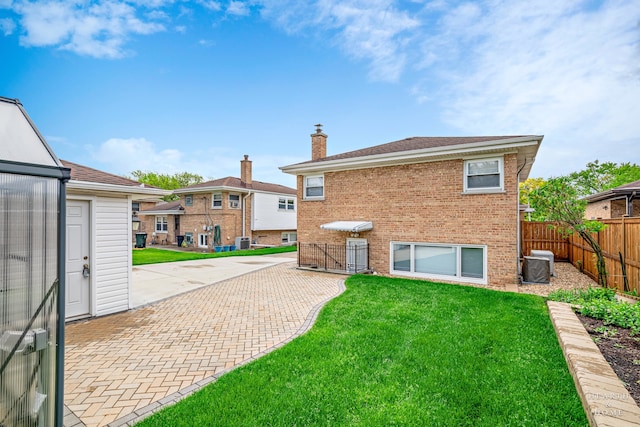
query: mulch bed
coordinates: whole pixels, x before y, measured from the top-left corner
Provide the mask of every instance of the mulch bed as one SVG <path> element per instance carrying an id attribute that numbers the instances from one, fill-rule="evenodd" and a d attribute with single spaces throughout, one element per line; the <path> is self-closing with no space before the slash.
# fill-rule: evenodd
<path id="1" fill-rule="evenodd" d="M 604 325 L 602 320 L 587 317 L 577 314 L 587 331 L 595 341 L 600 351 L 611 366 L 619 378 L 624 384 L 633 399 L 640 405 L 640 335 L 635 336 L 631 336 L 629 330 L 610 325 Z"/>

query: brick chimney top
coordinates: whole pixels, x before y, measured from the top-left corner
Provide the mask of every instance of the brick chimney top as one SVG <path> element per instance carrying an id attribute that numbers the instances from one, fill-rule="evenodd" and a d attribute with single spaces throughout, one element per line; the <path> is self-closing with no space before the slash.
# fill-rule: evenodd
<path id="1" fill-rule="evenodd" d="M 326 157 L 326 147 L 327 135 L 322 132 L 322 124 L 316 124 L 316 133 L 311 134 L 312 144 L 312 160 L 320 159 Z"/>
<path id="2" fill-rule="evenodd" d="M 241 160 L 241 181 L 246 184 L 251 184 L 252 182 L 252 161 L 249 160 L 249 156 L 245 154 L 243 160 Z"/>

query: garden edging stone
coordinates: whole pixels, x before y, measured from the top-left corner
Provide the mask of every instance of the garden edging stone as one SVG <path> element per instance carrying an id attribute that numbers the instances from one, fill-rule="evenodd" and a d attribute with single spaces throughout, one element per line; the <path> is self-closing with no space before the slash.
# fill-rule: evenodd
<path id="1" fill-rule="evenodd" d="M 579 394 L 589 422 L 592 427 L 627 426 L 640 426 L 640 409 L 590 337 L 573 311 L 570 304 L 551 301 L 547 301 L 550 316 L 565 358 Z"/>

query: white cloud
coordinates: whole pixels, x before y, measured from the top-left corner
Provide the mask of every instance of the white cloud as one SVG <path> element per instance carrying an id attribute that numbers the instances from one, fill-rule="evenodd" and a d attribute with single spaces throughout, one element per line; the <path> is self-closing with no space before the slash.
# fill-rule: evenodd
<path id="1" fill-rule="evenodd" d="M 242 147 L 234 147 L 212 146 L 205 149 L 187 153 L 175 148 L 160 148 L 154 143 L 144 138 L 112 138 L 97 146 L 85 146 L 86 150 L 94 161 L 101 164 L 100 169 L 112 173 L 122 175 L 129 175 L 133 170 L 138 170 L 172 174 L 185 171 L 201 175 L 206 180 L 229 176 L 240 177 L 240 160 L 244 157 L 238 150 Z M 252 179 L 266 182 L 270 182 L 295 187 L 295 177 L 284 174 L 277 168 L 283 164 L 291 164 L 306 160 L 285 156 L 263 155 L 251 157 L 253 168 Z"/>
<path id="2" fill-rule="evenodd" d="M 228 6 L 226 10 L 227 14 L 231 15 L 240 16 L 248 16 L 250 13 L 249 5 L 247 3 L 240 1 L 230 1 Z"/>
<path id="3" fill-rule="evenodd" d="M 14 21 L 8 18 L 2 18 L 4 19 L 0 19 L 0 32 L 2 32 L 4 36 L 8 36 L 12 34 L 16 27 L 16 25 Z"/>
<path id="4" fill-rule="evenodd" d="M 80 54 L 101 58 L 118 58 L 124 56 L 127 52 L 124 46 L 131 34 L 149 34 L 165 30 L 163 25 L 153 21 L 146 22 L 136 16 L 137 10 L 127 3 L 114 1 L 104 1 L 87 6 L 84 2 L 57 2 L 53 1 L 35 2 L 22 1 L 14 3 L 14 11 L 20 15 L 24 34 L 21 38 L 21 43 L 26 46 L 54 46 Z"/>
<path id="5" fill-rule="evenodd" d="M 399 9 L 395 6 L 397 2 L 392 0 L 320 0 L 313 2 L 299 2 L 295 0 L 263 0 L 261 15 L 290 34 L 305 33 L 311 31 L 317 33 L 319 38 L 328 37 L 351 58 L 370 62 L 370 77 L 375 80 L 388 81 L 398 80 L 406 66 L 408 54 L 416 30 L 421 22 L 406 11 Z"/>
<path id="6" fill-rule="evenodd" d="M 533 133 L 546 135 L 534 169 L 557 175 L 580 169 L 597 158 L 640 163 L 640 150 L 636 144 L 640 139 L 640 80 L 637 75 L 640 10 L 631 2 L 615 1 L 597 3 L 577 0 L 549 2 L 545 0 L 530 0 L 526 2 L 498 1 L 458 6 L 447 11 L 439 20 L 438 26 L 423 43 L 421 68 L 426 80 L 422 90 L 415 90 L 416 95 L 441 100 L 444 121 L 468 134 L 510 134 Z M 439 85 L 434 94 L 434 79 Z"/>

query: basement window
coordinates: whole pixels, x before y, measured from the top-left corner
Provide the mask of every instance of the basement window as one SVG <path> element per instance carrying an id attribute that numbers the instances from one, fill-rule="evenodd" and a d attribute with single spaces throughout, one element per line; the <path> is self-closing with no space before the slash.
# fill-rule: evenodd
<path id="1" fill-rule="evenodd" d="M 476 245 L 467 245 L 447 244 L 391 242 L 391 274 L 444 280 L 450 280 L 483 284 L 487 284 L 486 246 Z"/>

